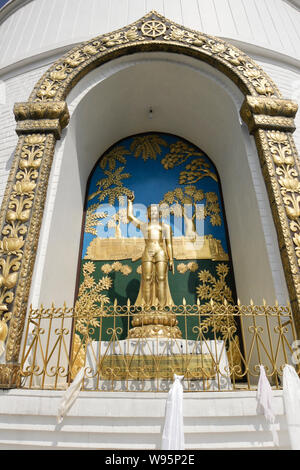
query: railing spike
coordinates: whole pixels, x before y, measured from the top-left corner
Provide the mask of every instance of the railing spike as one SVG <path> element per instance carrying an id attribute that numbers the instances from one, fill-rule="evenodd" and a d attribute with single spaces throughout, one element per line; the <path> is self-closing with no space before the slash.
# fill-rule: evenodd
<path id="1" fill-rule="evenodd" d="M 254 302 L 252 298 L 250 300 L 250 305 L 253 306 L 254 304 Z"/>
<path id="2" fill-rule="evenodd" d="M 263 297 L 263 306 L 267 306 L 265 305 L 267 304 L 265 299 Z"/>
<path id="3" fill-rule="evenodd" d="M 183 305 L 186 306 L 186 300 L 184 296 L 183 299 Z"/>
<path id="4" fill-rule="evenodd" d="M 200 298 L 198 296 L 197 301 L 197 305 L 200 306 Z"/>

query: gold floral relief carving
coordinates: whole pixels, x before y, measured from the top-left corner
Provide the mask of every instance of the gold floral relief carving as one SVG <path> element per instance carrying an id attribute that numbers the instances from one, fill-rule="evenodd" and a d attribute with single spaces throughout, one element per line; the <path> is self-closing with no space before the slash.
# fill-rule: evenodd
<path id="1" fill-rule="evenodd" d="M 184 274 L 189 271 L 194 272 L 196 272 L 199 268 L 199 267 L 198 263 L 194 262 L 190 262 L 188 263 L 179 263 L 177 266 L 177 270 L 180 274 Z"/>
<path id="2" fill-rule="evenodd" d="M 229 272 L 229 268 L 228 265 L 222 263 L 217 265 L 216 269 L 217 277 L 213 276 L 208 270 L 203 270 L 198 273 L 198 277 L 201 284 L 196 288 L 197 292 L 198 298 L 206 302 L 210 301 L 210 305 L 212 306 L 212 312 L 215 313 L 215 310 L 214 306 L 225 305 L 233 303 L 232 289 L 227 285 L 226 278 Z M 227 344 L 228 357 L 231 365 L 235 367 L 236 371 L 242 371 L 241 348 L 238 333 L 238 328 L 235 317 L 227 313 L 208 317 L 200 322 L 200 328 L 204 329 L 208 327 L 216 334 L 220 334 L 222 338 Z"/>
<path id="3" fill-rule="evenodd" d="M 99 327 L 99 319 L 94 315 L 99 314 L 99 310 L 109 303 L 109 298 L 106 294 L 105 291 L 109 290 L 112 286 L 112 279 L 108 276 L 103 276 L 97 283 L 92 274 L 95 272 L 96 267 L 93 262 L 90 261 L 83 264 L 83 279 L 80 285 L 78 295 L 78 299 L 75 305 L 75 314 L 78 318 L 75 325 L 76 332 L 80 333 L 88 338 L 90 333 L 89 329 Z"/>
<path id="4" fill-rule="evenodd" d="M 6 340 L 6 361 L 11 362 L 17 362 L 27 306 L 30 285 L 43 210 L 49 173 L 54 149 L 55 140 L 53 135 L 39 134 L 21 136 L 9 178 L 1 212 L 0 263 L 0 309 L 1 321 L 10 324 Z"/>
<path id="5" fill-rule="evenodd" d="M 262 170 L 265 180 L 278 238 L 280 251 L 297 330 L 300 332 L 300 276 L 299 271 L 300 261 L 299 242 L 300 226 L 299 221 L 300 209 L 300 188 L 299 167 L 297 161 L 298 158 L 291 134 L 284 132 L 259 130 L 254 134 L 261 162 Z"/>
<path id="6" fill-rule="evenodd" d="M 129 265 L 120 263 L 121 262 L 115 262 L 111 264 L 104 264 L 101 268 L 102 271 L 106 274 L 108 274 L 112 272 L 119 272 L 126 276 L 127 276 L 132 272 L 132 268 Z"/>

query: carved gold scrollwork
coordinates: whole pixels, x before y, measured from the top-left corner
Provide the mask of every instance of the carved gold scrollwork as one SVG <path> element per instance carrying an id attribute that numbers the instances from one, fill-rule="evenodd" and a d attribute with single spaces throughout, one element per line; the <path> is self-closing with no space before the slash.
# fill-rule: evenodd
<path id="1" fill-rule="evenodd" d="M 12 190 L 8 202 L 7 210 L 5 218 L 5 223 L 2 229 L 2 238 L 0 241 L 0 251 L 1 255 L 0 262 L 0 308 L 3 311 L 8 310 L 7 304 L 11 304 L 14 299 L 14 294 L 13 290 L 17 283 L 19 271 L 23 254 L 23 249 L 28 228 L 26 224 L 29 220 L 35 192 L 41 161 L 45 147 L 45 135 L 34 135 L 25 137 L 19 160 L 18 169 L 15 175 L 15 184 L 12 185 Z"/>
<path id="2" fill-rule="evenodd" d="M 299 176 L 288 137 L 285 133 L 278 132 L 267 132 L 267 136 L 273 160 L 276 166 L 276 173 L 280 187 L 280 191 L 285 205 L 287 216 L 290 221 L 290 227 L 292 232 L 297 232 L 293 238 L 295 245 L 296 253 L 298 260 L 298 264 L 300 267 L 300 256 L 298 243 L 298 239 L 300 232 L 300 223 L 299 219 L 300 215 L 300 185 Z"/>
<path id="3" fill-rule="evenodd" d="M 54 101 L 54 102 L 17 103 L 14 107 L 14 112 L 17 123 L 16 131 L 19 135 L 28 134 L 32 134 L 32 132 L 50 133 L 54 133 L 55 137 L 59 140 L 63 128 L 66 127 L 69 121 L 69 114 L 66 103 Z"/>
<path id="4" fill-rule="evenodd" d="M 299 220 L 300 212 L 300 183 L 298 157 L 291 134 L 295 129 L 294 119 L 299 105 L 289 100 L 260 97 L 247 96 L 241 109 L 241 116 L 248 126 L 249 130 L 255 137 L 272 209 L 280 246 L 281 254 L 297 328 L 300 332 L 300 278 L 299 274 L 300 258 L 300 224 Z"/>
<path id="5" fill-rule="evenodd" d="M 45 134 L 33 134 L 21 136 L 19 146 L 16 153 L 15 159 L 4 200 L 6 211 L 2 211 L 1 224 L 0 251 L 0 316 L 4 314 L 0 320 L 1 332 L 5 326 L 9 325 L 8 336 L 6 340 L 6 361 L 13 361 L 17 360 L 25 317 L 22 312 L 26 311 L 29 288 L 41 220 L 42 212 L 39 207 L 44 205 L 44 197 L 47 189 L 42 186 L 48 182 L 42 169 L 42 161 L 47 166 L 47 159 L 45 155 L 49 156 L 49 150 L 52 159 L 52 151 L 54 147 L 54 138 Z M 37 112 L 37 108 L 19 107 L 18 118 L 25 119 L 32 113 L 30 117 Z"/>
<path id="6" fill-rule="evenodd" d="M 297 162 L 297 154 L 293 144 L 292 136 L 288 133 L 276 131 L 272 131 L 256 130 L 255 137 L 268 192 L 272 211 L 277 232 L 282 260 L 297 330 L 300 331 L 300 276 L 299 272 L 300 260 L 299 240 L 300 230 L 299 216 L 300 214 L 300 187 L 299 168 Z"/>
<path id="7" fill-rule="evenodd" d="M 92 66 L 96 67 L 100 61 L 104 61 L 107 54 L 114 51 L 116 57 L 120 55 L 120 50 L 126 46 L 138 46 L 142 42 L 141 49 L 148 42 L 154 50 L 165 50 L 169 43 L 177 44 L 179 53 L 181 51 L 180 46 L 187 46 L 202 53 L 202 59 L 220 69 L 236 82 L 241 81 L 249 94 L 260 96 L 268 96 L 280 97 L 280 92 L 272 81 L 252 59 L 238 49 L 222 40 L 184 27 L 168 20 L 156 12 L 152 11 L 143 18 L 128 26 L 112 33 L 101 36 L 76 47 L 68 54 L 54 64 L 38 83 L 30 97 L 31 102 L 63 100 L 72 83 L 77 81 L 76 76 L 83 76 Z"/>

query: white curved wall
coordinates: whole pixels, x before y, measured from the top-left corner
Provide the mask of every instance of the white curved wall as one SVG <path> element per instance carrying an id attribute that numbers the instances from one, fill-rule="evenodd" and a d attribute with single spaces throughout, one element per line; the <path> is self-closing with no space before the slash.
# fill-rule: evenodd
<path id="1" fill-rule="evenodd" d="M 107 148 L 124 137 L 141 132 L 157 130 L 181 136 L 203 149 L 215 163 L 220 175 L 229 230 L 238 295 L 242 302 L 249 303 L 250 297 L 260 304 L 264 298 L 270 303 L 275 303 L 276 296 L 281 303 L 286 303 L 287 293 L 272 217 L 253 139 L 239 119 L 239 111 L 243 98 L 242 94 L 226 77 L 209 66 L 194 59 L 175 54 L 159 53 L 144 53 L 115 60 L 91 72 L 73 89 L 68 98 L 71 120 L 63 139 L 59 144 L 53 165 L 31 293 L 31 302 L 36 306 L 42 302 L 46 305 L 53 301 L 60 306 L 65 300 L 69 306 L 73 304 L 83 208 L 87 179 L 95 163 Z M 149 104 L 153 107 L 153 120 L 148 118 Z"/>
<path id="2" fill-rule="evenodd" d="M 153 9 L 170 19 L 187 27 L 232 40 L 250 44 L 281 53 L 294 58 L 300 59 L 299 45 L 300 35 L 300 12 L 292 3 L 284 0 L 50 0 L 13 0 L 0 12 L 0 70 L 19 61 L 62 48 L 120 28 L 138 19 Z"/>

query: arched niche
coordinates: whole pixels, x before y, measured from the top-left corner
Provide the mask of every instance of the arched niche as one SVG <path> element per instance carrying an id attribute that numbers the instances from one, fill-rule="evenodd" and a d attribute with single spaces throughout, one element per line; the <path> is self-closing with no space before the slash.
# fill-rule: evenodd
<path id="1" fill-rule="evenodd" d="M 299 176 L 296 150 L 292 136 L 295 128 L 293 119 L 298 109 L 293 102 L 283 99 L 275 84 L 251 58 L 233 46 L 221 40 L 185 28 L 170 21 L 154 12 L 150 13 L 130 26 L 79 45 L 51 66 L 35 87 L 27 103 L 16 104 L 15 109 L 19 139 L 1 210 L 1 267 L 2 271 L 1 302 L 4 323 L 9 323 L 9 330 L 6 346 L 6 365 L 1 368 L 2 377 L 1 382 L 11 384 L 16 380 L 18 358 L 35 261 L 46 196 L 53 197 L 48 191 L 48 183 L 56 142 L 61 136 L 61 130 L 68 125 L 69 114 L 65 100 L 78 82 L 92 70 L 115 59 L 129 56 L 137 52 L 168 52 L 194 58 L 220 72 L 237 86 L 244 98 L 240 113 L 250 133 L 254 135 L 256 147 L 253 153 L 259 156 L 261 171 L 257 177 L 264 179 L 275 226 L 283 267 L 295 320 L 298 326 L 300 301 L 299 288 L 300 229 L 299 220 Z M 220 133 L 224 135 L 222 152 L 231 150 L 241 164 L 245 140 L 236 138 L 234 149 L 230 137 L 242 133 L 236 113 L 224 113 L 224 108 L 219 109 L 215 122 Z M 184 136 L 184 131 L 169 129 L 169 123 L 159 130 L 181 135 L 197 145 L 201 119 Z M 68 146 L 68 157 L 78 158 L 77 147 L 79 134 L 69 127 L 66 140 L 63 144 Z M 213 151 L 215 138 L 210 129 L 206 129 L 211 142 L 198 144 L 217 161 L 220 148 Z M 107 147 L 121 137 L 145 130 L 140 122 L 137 129 L 115 139 L 116 127 L 112 125 L 106 135 Z M 256 203 L 251 190 L 251 180 L 247 179 L 247 199 L 245 207 L 249 208 L 248 214 L 254 213 L 253 207 Z M 88 153 L 95 162 L 98 157 L 100 149 L 87 142 Z M 252 225 L 244 241 L 249 247 L 254 240 L 249 235 L 253 230 L 259 234 L 259 225 Z M 89 120 L 92 129 L 96 129 L 90 113 L 85 108 L 82 129 Z M 80 189 L 86 174 L 82 171 L 76 187 L 65 186 L 65 195 L 69 189 Z M 173 124 L 179 124 L 179 115 L 175 111 L 172 116 Z M 241 182 L 240 173 L 232 174 L 231 179 Z M 230 132 L 225 133 L 228 123 L 232 124 Z M 113 108 L 108 104 L 107 117 Z M 71 169 L 76 167 L 73 161 L 69 161 Z M 63 146 L 54 153 L 59 156 Z M 214 111 L 218 108 L 219 103 L 215 103 Z M 41 277 L 35 276 L 39 283 Z M 118 132 L 122 134 L 122 125 Z M 60 252 L 56 251 L 57 260 Z M 134 121 L 128 120 L 130 126 Z"/>
<path id="2" fill-rule="evenodd" d="M 285 303 L 287 294 L 278 249 L 275 253 L 268 249 L 268 243 L 276 244 L 276 237 L 263 180 L 259 173 L 259 167 L 252 140 L 241 124 L 238 111 L 243 98 L 225 77 L 192 59 L 165 53 L 136 54 L 129 59 L 122 58 L 91 73 L 74 88 L 69 99 L 71 118 L 66 136 L 59 146 L 51 181 L 31 296 L 31 302 L 37 307 L 40 303 L 62 305 L 65 300 L 68 305 L 73 305 L 74 299 L 81 228 L 87 181 L 91 170 L 100 156 L 112 145 L 128 135 L 150 131 L 168 132 L 188 140 L 202 149 L 210 156 L 220 175 L 231 243 L 238 297 L 247 305 L 252 297 L 259 304 L 264 297 L 269 303 L 274 303 L 276 298 Z M 153 106 L 153 117 L 149 119 L 149 105 Z M 276 264 L 277 277 L 272 271 Z M 261 210 L 266 216 L 261 218 Z M 54 269 L 57 276 L 52 275 Z"/>

